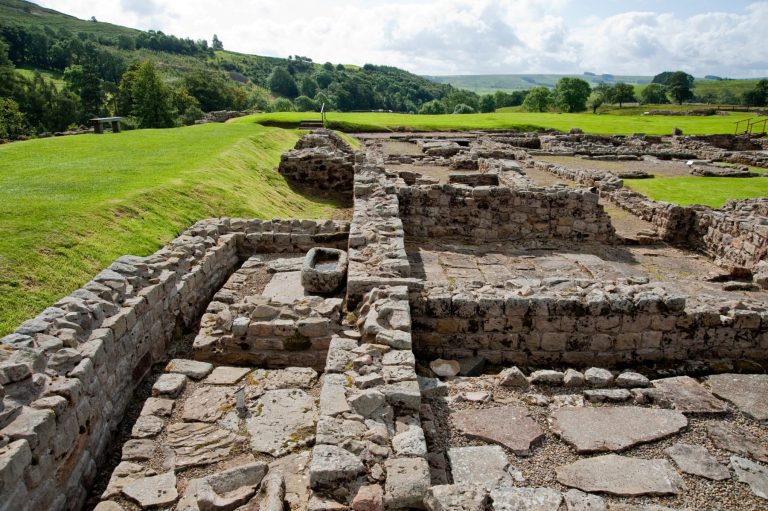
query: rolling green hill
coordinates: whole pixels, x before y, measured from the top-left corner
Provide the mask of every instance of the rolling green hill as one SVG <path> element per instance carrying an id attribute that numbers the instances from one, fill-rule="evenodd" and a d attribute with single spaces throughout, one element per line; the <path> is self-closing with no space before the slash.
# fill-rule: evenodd
<path id="1" fill-rule="evenodd" d="M 508 75 L 466 75 L 444 76 L 427 76 L 425 77 L 438 83 L 449 84 L 455 87 L 474 91 L 481 94 L 494 92 L 498 90 L 505 91 L 524 90 L 536 87 L 543 86 L 552 88 L 561 77 L 577 77 L 585 80 L 593 86 L 603 82 L 610 84 L 618 82 L 633 84 L 647 84 L 652 80 L 653 76 L 606 75 L 584 74 L 510 74 Z"/>

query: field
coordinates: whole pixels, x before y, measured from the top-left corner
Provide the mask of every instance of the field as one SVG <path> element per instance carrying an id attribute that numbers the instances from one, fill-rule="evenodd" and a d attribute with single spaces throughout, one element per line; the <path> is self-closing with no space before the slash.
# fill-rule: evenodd
<path id="1" fill-rule="evenodd" d="M 675 203 L 683 205 L 701 204 L 716 208 L 722 207 L 728 199 L 742 199 L 763 196 L 768 196 L 768 177 L 763 176 L 752 178 L 733 178 L 685 176 L 687 177 L 658 177 L 651 179 L 624 179 L 624 185 L 655 200 Z"/>
<path id="2" fill-rule="evenodd" d="M 79 286 L 122 254 L 148 255 L 199 219 L 215 216 L 330 218 L 336 206 L 329 198 L 303 196 L 292 190 L 275 170 L 280 154 L 295 145 L 298 133 L 250 124 L 213 124 L 165 130 L 145 130 L 110 134 L 41 139 L 0 146 L 0 336 Z"/>
<path id="3" fill-rule="evenodd" d="M 364 131 L 382 131 L 404 129 L 419 131 L 486 129 L 500 129 L 536 130 L 551 129 L 566 131 L 578 127 L 588 133 L 605 134 L 630 134 L 634 133 L 657 134 L 671 134 L 675 126 L 681 128 L 685 134 L 733 133 L 736 121 L 755 116 L 754 114 L 737 112 L 726 116 L 694 117 L 682 116 L 678 117 L 629 115 L 595 115 L 590 113 L 570 114 L 513 112 L 502 112 L 491 114 L 441 115 L 417 115 L 386 113 L 334 113 L 326 114 L 331 127 L 347 132 Z M 258 114 L 237 119 L 238 123 L 259 123 L 286 127 L 295 126 L 302 120 L 319 119 L 319 113 L 282 112 L 280 113 Z"/>

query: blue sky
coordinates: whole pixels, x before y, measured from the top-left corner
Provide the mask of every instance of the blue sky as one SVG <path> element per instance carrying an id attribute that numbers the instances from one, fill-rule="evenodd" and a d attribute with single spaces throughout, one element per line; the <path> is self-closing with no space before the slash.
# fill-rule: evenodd
<path id="1" fill-rule="evenodd" d="M 420 74 L 580 73 L 585 72 L 639 75 L 651 75 L 665 70 L 682 69 L 697 76 L 768 77 L 768 47 L 764 36 L 768 22 L 768 1 L 661 0 L 635 0 L 631 2 L 612 0 L 283 0 L 215 0 L 42 0 L 41 5 L 83 18 L 94 16 L 101 20 L 143 29 L 159 29 L 172 34 L 210 40 L 215 32 L 229 50 L 272 56 L 305 55 L 319 62 L 329 61 L 356 64 L 372 63 L 398 66 Z"/>

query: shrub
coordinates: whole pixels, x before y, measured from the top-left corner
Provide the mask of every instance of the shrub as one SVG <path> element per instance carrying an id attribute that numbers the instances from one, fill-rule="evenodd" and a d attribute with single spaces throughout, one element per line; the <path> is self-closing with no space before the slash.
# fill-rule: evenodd
<path id="1" fill-rule="evenodd" d="M 294 105 L 289 99 L 285 98 L 279 98 L 271 103 L 270 107 L 270 111 L 275 112 L 290 112 L 295 111 Z"/>
<path id="2" fill-rule="evenodd" d="M 544 112 L 550 109 L 553 99 L 551 91 L 545 87 L 538 87 L 531 90 L 526 97 L 522 105 L 524 110 L 531 112 Z"/>
<path id="3" fill-rule="evenodd" d="M 471 106 L 464 104 L 457 104 L 455 108 L 454 109 L 453 114 L 470 114 L 475 112 L 475 111 Z"/>
<path id="4" fill-rule="evenodd" d="M 423 104 L 419 110 L 418 114 L 427 115 L 432 115 L 445 114 L 445 107 L 441 101 L 437 100 L 433 100 Z"/>
<path id="5" fill-rule="evenodd" d="M 25 134 L 24 123 L 24 116 L 19 110 L 18 104 L 13 99 L 0 98 L 0 139 L 5 138 L 15 139 Z"/>
<path id="6" fill-rule="evenodd" d="M 480 111 L 484 113 L 490 113 L 496 111 L 496 101 L 494 95 L 485 95 L 481 97 L 479 105 Z"/>
<path id="7" fill-rule="evenodd" d="M 294 104 L 296 111 L 303 112 L 307 112 L 319 110 L 318 104 L 312 99 L 306 96 L 299 96 L 294 100 Z"/>

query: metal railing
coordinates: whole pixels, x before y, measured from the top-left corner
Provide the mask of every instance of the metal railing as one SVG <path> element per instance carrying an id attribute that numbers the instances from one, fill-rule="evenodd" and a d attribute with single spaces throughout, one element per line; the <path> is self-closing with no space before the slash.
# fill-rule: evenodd
<path id="1" fill-rule="evenodd" d="M 765 133 L 768 125 L 768 118 L 763 118 L 754 117 L 738 121 L 735 124 L 735 134 L 756 134 Z M 745 128 L 741 132 L 739 127 L 743 124 L 745 124 Z M 761 131 L 757 131 L 754 129 L 758 126 L 762 126 Z"/>

